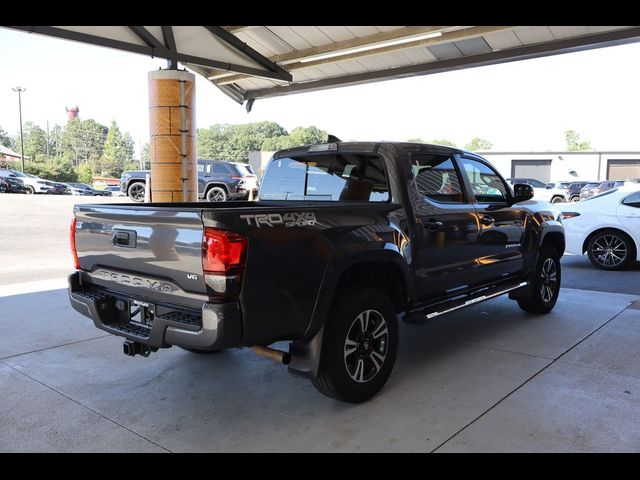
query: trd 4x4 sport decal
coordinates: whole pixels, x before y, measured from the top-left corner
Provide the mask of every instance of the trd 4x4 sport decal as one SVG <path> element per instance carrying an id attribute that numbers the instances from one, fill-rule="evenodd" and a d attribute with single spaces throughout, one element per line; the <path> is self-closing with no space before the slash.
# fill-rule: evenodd
<path id="1" fill-rule="evenodd" d="M 244 219 L 249 226 L 255 226 L 259 228 L 263 226 L 272 227 L 278 226 L 291 227 L 315 226 L 317 220 L 315 214 L 311 212 L 291 212 L 293 213 L 278 214 L 278 213 L 247 215 L 240 215 L 240 218 Z"/>

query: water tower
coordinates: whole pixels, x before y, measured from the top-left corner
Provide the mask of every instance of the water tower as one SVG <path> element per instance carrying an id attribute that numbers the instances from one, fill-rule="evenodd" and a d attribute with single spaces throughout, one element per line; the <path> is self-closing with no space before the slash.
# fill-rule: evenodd
<path id="1" fill-rule="evenodd" d="M 77 106 L 74 107 L 66 108 L 66 111 L 68 115 L 68 121 L 70 121 L 78 117 L 79 111 L 79 107 Z"/>

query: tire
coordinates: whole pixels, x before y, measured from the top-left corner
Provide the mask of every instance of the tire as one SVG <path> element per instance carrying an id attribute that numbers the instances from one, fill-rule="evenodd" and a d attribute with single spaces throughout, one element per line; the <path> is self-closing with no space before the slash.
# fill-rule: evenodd
<path id="1" fill-rule="evenodd" d="M 538 259 L 535 270 L 530 278 L 530 287 L 526 296 L 517 300 L 521 309 L 527 312 L 545 314 L 551 311 L 554 307 L 557 301 L 559 295 L 561 280 L 561 270 L 560 257 L 556 249 L 551 246 L 543 246 Z"/>
<path id="2" fill-rule="evenodd" d="M 227 200 L 227 194 L 224 188 L 220 187 L 214 186 L 207 191 L 206 196 L 207 201 L 214 202 L 222 202 Z"/>
<path id="3" fill-rule="evenodd" d="M 146 187 L 145 183 L 141 182 L 134 182 L 129 185 L 127 192 L 130 199 L 136 202 L 143 202 L 145 197 L 145 193 Z"/>
<path id="4" fill-rule="evenodd" d="M 318 375 L 312 382 L 317 389 L 326 396 L 339 400 L 352 403 L 360 403 L 368 400 L 381 390 L 389 377 L 396 359 L 398 344 L 398 327 L 395 309 L 388 296 L 381 290 L 371 288 L 358 290 L 337 300 L 332 307 L 325 329 Z"/>
<path id="5" fill-rule="evenodd" d="M 578 195 L 574 196 L 571 197 L 571 202 L 579 202 L 580 200 L 580 196 Z"/>
<path id="6" fill-rule="evenodd" d="M 596 233 L 590 239 L 587 246 L 587 252 L 589 259 L 593 265 L 601 269 L 608 270 L 619 270 L 626 267 L 636 259 L 636 248 L 632 239 L 625 233 L 621 231 L 613 229 L 606 229 Z"/>
<path id="7" fill-rule="evenodd" d="M 29 185 L 30 186 L 26 186 L 25 194 L 35 194 L 35 190 L 34 187 Z"/>
<path id="8" fill-rule="evenodd" d="M 222 351 L 223 350 L 203 350 L 195 349 L 184 347 L 178 347 L 186 351 L 197 354 L 207 354 L 218 353 Z"/>
<path id="9" fill-rule="evenodd" d="M 565 198 L 558 196 L 551 198 L 551 203 L 554 204 L 563 203 Z"/>

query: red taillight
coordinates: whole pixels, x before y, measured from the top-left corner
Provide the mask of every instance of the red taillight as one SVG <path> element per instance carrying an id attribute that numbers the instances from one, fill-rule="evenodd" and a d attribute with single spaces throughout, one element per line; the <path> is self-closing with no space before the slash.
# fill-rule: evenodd
<path id="1" fill-rule="evenodd" d="M 561 217 L 563 220 L 566 219 L 574 218 L 575 217 L 580 216 L 580 213 L 578 212 L 561 212 Z"/>
<path id="2" fill-rule="evenodd" d="M 212 228 L 204 228 L 202 254 L 202 261 L 205 281 L 210 297 L 215 301 L 231 301 L 237 298 L 240 292 L 247 247 L 247 240 L 244 236 L 228 231 Z"/>
<path id="3" fill-rule="evenodd" d="M 228 231 L 211 228 L 205 228 L 203 239 L 203 254 L 202 259 L 204 273 L 227 274 L 232 268 L 243 266 L 246 252 L 247 241 L 244 236 Z"/>
<path id="4" fill-rule="evenodd" d="M 73 256 L 75 269 L 80 270 L 80 264 L 79 259 L 77 253 L 76 244 L 76 240 L 75 236 L 76 232 L 77 219 L 73 218 L 70 228 L 70 243 L 71 249 Z"/>

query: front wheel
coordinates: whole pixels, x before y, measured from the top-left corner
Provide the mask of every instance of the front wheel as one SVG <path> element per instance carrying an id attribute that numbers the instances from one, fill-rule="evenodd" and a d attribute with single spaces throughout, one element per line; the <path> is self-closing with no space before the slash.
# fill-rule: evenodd
<path id="1" fill-rule="evenodd" d="M 323 394 L 336 399 L 353 403 L 361 403 L 373 397 L 384 385 L 389 377 L 395 362 L 398 346 L 398 327 L 395 309 L 391 301 L 385 293 L 376 289 L 361 289 L 351 295 L 340 298 L 333 306 L 325 328 L 318 375 L 313 381 L 314 386 Z"/>
<path id="2" fill-rule="evenodd" d="M 551 203 L 554 204 L 562 203 L 564 202 L 564 198 L 559 196 L 557 196 L 552 198 Z"/>
<path id="3" fill-rule="evenodd" d="M 542 248 L 536 267 L 531 278 L 527 296 L 518 299 L 518 304 L 524 311 L 543 314 L 550 312 L 554 307 L 557 301 L 559 295 L 561 278 L 561 270 L 560 257 L 556 249 L 550 246 L 546 246 Z"/>

